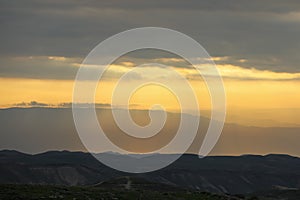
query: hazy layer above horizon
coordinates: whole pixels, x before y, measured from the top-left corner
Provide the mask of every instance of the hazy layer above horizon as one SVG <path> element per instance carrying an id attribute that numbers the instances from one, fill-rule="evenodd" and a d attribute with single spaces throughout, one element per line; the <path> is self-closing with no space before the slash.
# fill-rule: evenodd
<path id="1" fill-rule="evenodd" d="M 15 108 L 13 109 L 4 109 L 0 110 L 0 125 L 2 129 L 0 137 L 0 149 L 14 149 L 25 152 L 34 153 L 52 150 L 86 151 L 80 140 L 75 128 L 72 116 L 72 112 L 70 108 Z M 227 123 L 217 144 L 214 148 L 210 155 L 229 155 L 252 154 L 262 154 L 277 153 L 295 155 L 300 156 L 300 151 L 298 143 L 300 137 L 299 133 L 300 127 L 271 127 L 267 128 L 259 127 L 250 127 Z M 157 136 L 148 141 L 144 141 L 121 136 L 122 132 L 118 129 L 112 117 L 110 109 L 97 109 L 98 119 L 103 128 L 107 133 L 109 138 L 116 144 L 133 153 L 147 153 L 157 149 L 169 142 L 173 137 L 177 130 L 178 123 L 180 119 L 180 114 L 172 113 L 168 113 L 168 120 L 164 128 Z M 200 126 L 198 134 L 188 152 L 193 153 L 197 153 L 202 142 L 203 137 L 206 132 L 209 120 L 206 118 L 201 118 Z M 148 111 L 133 110 L 131 114 L 136 123 L 143 125 L 149 123 Z M 99 145 L 93 152 L 115 151 L 109 147 L 102 145 L 100 140 Z M 161 152 L 164 153 L 178 153 L 175 148 L 172 152 Z"/>

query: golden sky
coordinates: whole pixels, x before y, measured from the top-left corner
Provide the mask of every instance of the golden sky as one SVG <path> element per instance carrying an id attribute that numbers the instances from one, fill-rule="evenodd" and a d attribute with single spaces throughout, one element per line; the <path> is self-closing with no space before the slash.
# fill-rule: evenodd
<path id="1" fill-rule="evenodd" d="M 224 65 L 216 65 L 223 78 L 227 102 L 227 122 L 238 123 L 248 125 L 273 126 L 275 122 L 279 122 L 276 125 L 288 126 L 298 124 L 297 117 L 299 118 L 300 102 L 300 94 L 299 90 L 300 82 L 300 73 L 281 73 L 263 70 L 243 68 L 239 66 L 222 64 Z M 28 103 L 34 101 L 34 102 L 47 104 L 51 107 L 59 104 L 72 102 L 72 96 L 74 80 L 60 79 L 15 78 L 0 78 L 0 103 L 1 107 L 27 106 L 36 106 Z M 134 92 L 129 102 L 130 108 L 137 109 L 147 109 L 156 104 L 161 104 L 166 110 L 173 111 L 177 111 L 180 107 L 176 98 L 169 90 L 158 85 L 151 84 L 140 88 Z M 119 77 L 132 69 L 133 62 L 122 62 L 120 63 L 111 65 L 102 79 L 99 83 L 96 93 L 95 100 L 96 103 L 111 104 L 111 95 Z M 184 67 L 180 68 L 174 67 L 175 71 L 184 76 L 190 78 L 189 81 L 197 97 L 200 109 L 204 115 L 209 116 L 209 111 L 211 107 L 209 93 L 204 82 L 199 76 L 194 76 L 196 70 Z M 178 88 L 182 87 L 181 82 L 176 80 L 167 70 L 156 66 L 152 66 L 151 73 L 145 73 L 145 68 L 140 68 L 140 70 L 135 72 L 137 76 L 147 80 L 147 76 L 160 79 L 162 77 L 169 80 Z M 48 57 L 47 60 L 58 62 L 65 62 L 69 58 L 59 57 Z M 136 84 L 134 77 L 132 80 L 125 81 L 122 87 L 127 87 Z M 163 62 L 181 62 L 180 60 L 164 58 Z M 71 65 L 76 69 L 81 65 L 75 62 Z M 205 72 L 206 66 L 197 66 Z M 216 61 L 223 58 L 211 58 Z M 282 115 L 285 119 L 280 119 Z"/>

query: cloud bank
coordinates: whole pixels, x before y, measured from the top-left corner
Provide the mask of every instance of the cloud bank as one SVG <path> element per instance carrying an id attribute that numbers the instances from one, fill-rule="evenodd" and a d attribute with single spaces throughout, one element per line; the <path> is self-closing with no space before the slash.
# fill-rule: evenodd
<path id="1" fill-rule="evenodd" d="M 65 0 L 57 2 L 53 1 L 46 1 L 26 0 L 24 1 L 1 1 L 0 6 L 0 55 L 1 59 L 0 66 L 0 77 L 14 77 L 64 79 L 74 78 L 77 70 L 68 62 L 71 60 L 80 62 L 97 44 L 113 34 L 132 28 L 148 26 L 156 26 L 174 29 L 182 32 L 192 37 L 202 44 L 213 57 L 224 57 L 228 59 L 216 61 L 221 64 L 232 65 L 248 69 L 265 70 L 276 72 L 299 73 L 300 53 L 300 3 L 295 0 L 282 1 L 278 0 L 251 1 L 239 0 L 220 1 L 196 0 L 185 2 L 177 0 L 171 1 L 164 0 L 144 1 L 133 0 L 115 1 L 90 1 L 86 2 Z M 15 59 L 21 57 L 25 58 L 36 57 L 51 58 L 45 62 L 38 62 L 26 59 L 21 62 Z"/>

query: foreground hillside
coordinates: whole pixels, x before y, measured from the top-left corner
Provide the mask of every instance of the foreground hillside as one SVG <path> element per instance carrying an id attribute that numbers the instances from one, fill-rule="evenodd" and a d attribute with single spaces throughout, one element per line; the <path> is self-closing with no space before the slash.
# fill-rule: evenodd
<path id="1" fill-rule="evenodd" d="M 192 190 L 187 190 L 179 188 L 169 187 L 167 185 L 151 183 L 140 179 L 119 178 L 119 179 L 110 181 L 96 186 L 64 186 L 42 185 L 0 185 L 0 200 L 23 200 L 46 199 L 83 200 L 89 199 L 90 200 L 154 200 L 152 199 L 159 200 L 299 200 L 300 194 L 300 190 L 289 190 L 279 189 L 256 193 L 256 194 L 235 195 L 221 194 L 217 194 Z M 133 187 L 127 187 L 128 185 L 124 184 L 124 179 L 127 184 L 129 179 Z"/>
<path id="2" fill-rule="evenodd" d="M 184 155 L 172 165 L 155 172 L 135 175 L 123 173 L 110 169 L 99 162 L 91 155 L 87 153 L 79 152 L 56 151 L 33 155 L 24 154 L 16 151 L 4 151 L 0 151 L 0 183 L 5 184 L 49 184 L 71 186 L 98 185 L 100 183 L 119 177 L 127 176 L 139 178 L 154 183 L 193 190 L 213 192 L 213 193 L 242 194 L 270 190 L 275 187 L 280 188 L 300 188 L 300 158 L 284 155 L 274 155 L 260 156 L 250 155 L 233 157 L 227 156 L 208 157 L 201 159 L 194 155 Z M 117 162 L 121 159 L 129 155 L 111 154 L 107 153 L 102 156 L 109 156 Z M 169 155 L 150 155 L 153 156 L 160 156 L 162 160 Z M 129 156 L 133 163 L 137 158 Z"/>
<path id="3" fill-rule="evenodd" d="M 5 200 L 11 200 L 16 199 L 20 200 L 43 199 L 53 199 L 88 200 L 99 200 L 135 200 L 139 199 L 146 200 L 154 200 L 152 199 L 161 200 L 166 200 L 187 199 L 191 200 L 195 199 L 212 200 L 219 200 L 240 199 L 239 197 L 235 197 L 226 195 L 213 194 L 205 192 L 193 192 L 180 190 L 176 191 L 173 190 L 169 191 L 165 187 L 166 191 L 158 191 L 146 189 L 121 189 L 120 187 L 114 188 L 90 187 L 82 186 L 78 186 L 68 187 L 64 186 L 34 185 L 0 185 L 0 199 Z"/>

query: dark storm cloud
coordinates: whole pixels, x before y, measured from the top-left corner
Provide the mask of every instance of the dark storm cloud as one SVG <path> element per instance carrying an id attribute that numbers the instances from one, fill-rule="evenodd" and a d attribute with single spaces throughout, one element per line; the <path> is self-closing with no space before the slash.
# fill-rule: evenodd
<path id="1" fill-rule="evenodd" d="M 37 57 L 0 57 L 0 77 L 22 78 L 45 79 L 54 79 L 63 80 L 74 79 L 76 75 L 78 68 L 74 66 L 74 62 L 81 59 L 52 60 L 45 56 L 39 56 Z"/>
<path id="2" fill-rule="evenodd" d="M 299 2 L 296 0 L 290 0 L 286 1 L 278 0 L 254 0 L 250 1 L 246 0 L 228 0 L 224 1 L 214 0 L 201 0 L 203 1 L 195 0 L 184 1 L 178 0 L 155 0 L 151 1 L 131 0 L 121 0 L 123 1 L 115 0 L 106 1 L 90 0 L 86 1 L 74 0 L 62 0 L 60 1 L 46 0 L 43 1 L 35 0 L 11 1 L 7 0 L 3 2 L 8 6 L 15 6 L 19 8 L 27 8 L 32 9 L 32 5 L 34 4 L 34 7 L 38 9 L 42 9 L 46 7 L 53 9 L 61 9 L 61 10 L 86 7 L 90 7 L 94 6 L 103 8 L 107 9 L 109 8 L 127 10 L 134 10 L 138 9 L 147 10 L 160 9 L 183 10 L 190 10 L 219 11 L 235 11 L 274 12 L 279 13 L 295 11 L 299 10 L 300 8 Z"/>
<path id="3" fill-rule="evenodd" d="M 192 37 L 205 47 L 211 56 L 228 56 L 227 60 L 220 63 L 239 65 L 246 68 L 252 68 L 282 72 L 300 72 L 300 58 L 299 54 L 300 50 L 300 1 L 262 0 L 249 1 L 239 0 L 218 1 L 208 0 L 204 1 L 200 0 L 183 1 L 179 0 L 168 1 L 164 0 L 144 1 L 137 0 L 109 1 L 73 1 L 69 0 L 57 1 L 42 1 L 31 0 L 27 1 L 0 1 L 0 56 L 5 57 L 28 56 L 58 56 L 82 58 L 101 41 L 114 34 L 132 28 L 147 26 L 159 26 L 178 30 Z M 20 66 L 16 67 L 17 63 L 9 65 L 0 60 L 0 77 L 17 77 L 21 76 L 28 77 L 28 71 L 36 71 L 41 78 L 74 78 L 75 68 L 65 65 L 55 68 L 41 66 L 41 70 L 29 66 L 30 63 L 23 63 L 24 67 L 20 72 Z M 143 57 L 152 57 L 148 54 Z"/>

